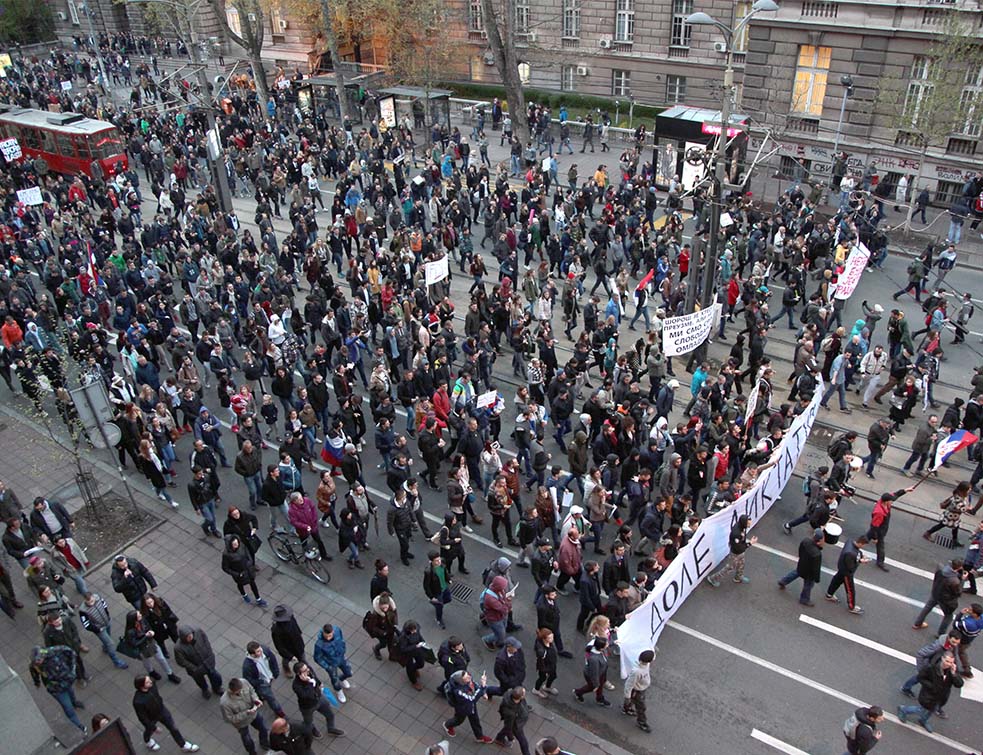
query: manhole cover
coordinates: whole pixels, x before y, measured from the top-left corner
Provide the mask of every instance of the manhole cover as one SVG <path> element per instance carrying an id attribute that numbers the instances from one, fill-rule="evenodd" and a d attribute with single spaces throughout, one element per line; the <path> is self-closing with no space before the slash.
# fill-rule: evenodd
<path id="1" fill-rule="evenodd" d="M 474 589 L 466 584 L 458 582 L 454 582 L 451 587 L 451 593 L 454 598 L 463 603 L 469 603 L 474 593 Z"/>
<path id="2" fill-rule="evenodd" d="M 933 538 L 934 542 L 938 545 L 945 548 L 951 548 L 952 544 L 951 534 L 947 534 L 941 532 L 934 535 Z"/>

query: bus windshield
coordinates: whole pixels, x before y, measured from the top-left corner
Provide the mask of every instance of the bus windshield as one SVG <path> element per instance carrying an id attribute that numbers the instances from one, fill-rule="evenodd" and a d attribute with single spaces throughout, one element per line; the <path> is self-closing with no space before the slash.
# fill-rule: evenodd
<path id="1" fill-rule="evenodd" d="M 103 159 L 118 155 L 122 153 L 122 146 L 117 129 L 111 129 L 90 136 L 91 154 L 94 159 Z"/>

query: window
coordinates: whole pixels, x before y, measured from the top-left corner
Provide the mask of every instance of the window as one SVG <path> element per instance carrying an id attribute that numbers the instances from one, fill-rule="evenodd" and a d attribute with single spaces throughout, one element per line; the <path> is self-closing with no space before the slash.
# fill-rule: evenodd
<path id="1" fill-rule="evenodd" d="M 575 87 L 576 66 L 570 65 L 564 65 L 561 70 L 561 91 L 574 91 Z"/>
<path id="2" fill-rule="evenodd" d="M 666 103 L 673 104 L 680 103 L 684 101 L 686 97 L 686 77 L 675 75 L 667 75 L 666 80 Z"/>
<path id="3" fill-rule="evenodd" d="M 934 87 L 930 80 L 932 72 L 932 64 L 929 58 L 922 56 L 916 56 L 913 62 L 911 76 L 906 94 L 903 113 L 909 127 L 916 127 L 922 110 L 926 105 L 926 100 Z"/>
<path id="4" fill-rule="evenodd" d="M 733 38 L 732 47 L 732 51 L 736 53 L 747 53 L 749 29 L 750 24 L 746 23 Z M 737 0 L 735 12 L 735 27 L 750 13 L 751 3 L 747 0 Z"/>
<path id="5" fill-rule="evenodd" d="M 831 59 L 832 48 L 827 47 L 818 47 L 810 45 L 801 45 L 799 49 L 798 63 L 795 75 L 791 112 L 821 117 Z"/>
<path id="6" fill-rule="evenodd" d="M 79 26 L 80 24 L 77 5 L 72 0 L 68 0 L 67 4 L 68 10 L 68 15 L 72 25 Z"/>
<path id="7" fill-rule="evenodd" d="M 563 0 L 562 36 L 565 38 L 579 38 L 580 34 L 580 0 Z"/>
<path id="8" fill-rule="evenodd" d="M 228 5 L 226 8 L 226 17 L 227 23 L 231 32 L 239 36 L 242 36 L 241 22 L 238 10 L 234 7 Z"/>
<path id="9" fill-rule="evenodd" d="M 811 161 L 807 160 L 802 160 L 786 155 L 782 155 L 780 162 L 780 174 L 787 180 L 802 182 L 806 180 L 809 174 L 809 169 L 811 165 Z"/>
<path id="10" fill-rule="evenodd" d="M 617 0 L 616 9 L 616 18 L 615 41 L 622 42 L 632 42 L 634 31 L 634 0 Z"/>
<path id="11" fill-rule="evenodd" d="M 528 85 L 530 81 L 531 73 L 531 65 L 525 62 L 520 62 L 518 65 L 518 71 L 521 84 Z"/>
<path id="12" fill-rule="evenodd" d="M 284 16 L 283 18 L 282 8 L 278 6 L 273 6 L 270 11 L 271 29 L 273 35 L 283 35 L 285 29 Z"/>
<path id="13" fill-rule="evenodd" d="M 965 83 L 960 100 L 960 105 L 963 122 L 961 133 L 970 136 L 978 137 L 981 133 L 981 121 L 983 121 L 983 67 L 979 67 L 967 71 Z"/>
<path id="14" fill-rule="evenodd" d="M 685 19 L 693 13 L 693 0 L 673 0 L 672 5 L 671 36 L 670 45 L 676 47 L 689 47 L 692 31 L 691 26 L 685 23 Z"/>
<path id="15" fill-rule="evenodd" d="M 530 31 L 530 0 L 513 0 L 514 4 L 515 18 L 514 22 L 515 26 L 514 33 L 521 34 L 528 34 Z"/>
<path id="16" fill-rule="evenodd" d="M 948 206 L 960 197 L 962 192 L 962 182 L 940 181 L 937 182 L 935 198 L 935 202 L 944 206 Z"/>
<path id="17" fill-rule="evenodd" d="M 482 0 L 470 0 L 468 7 L 468 28 L 470 32 L 476 32 L 480 33 L 484 31 Z"/>
<path id="18" fill-rule="evenodd" d="M 630 78 L 630 71 L 622 70 L 612 70 L 612 96 L 622 96 L 627 97 L 631 95 Z"/>

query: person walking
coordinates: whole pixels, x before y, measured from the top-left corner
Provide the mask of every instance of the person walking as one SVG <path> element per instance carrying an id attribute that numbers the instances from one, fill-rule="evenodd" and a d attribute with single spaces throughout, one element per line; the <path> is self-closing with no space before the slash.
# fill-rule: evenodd
<path id="1" fill-rule="evenodd" d="M 482 639 L 487 649 L 495 651 L 506 643 L 506 628 L 509 616 L 512 609 L 513 594 L 506 592 L 508 582 L 506 577 L 500 575 L 493 578 L 489 587 L 484 592 L 481 600 L 484 620 L 491 632 L 483 636 Z"/>
<path id="2" fill-rule="evenodd" d="M 493 740 L 484 734 L 477 708 L 477 700 L 483 697 L 487 697 L 487 678 L 484 673 L 481 678 L 480 684 L 476 685 L 469 671 L 457 671 L 449 678 L 446 696 L 454 711 L 454 715 L 442 723 L 446 733 L 452 737 L 456 736 L 456 727 L 466 720 L 470 723 L 476 742 L 483 744 L 490 744 Z"/>
<path id="3" fill-rule="evenodd" d="M 114 591 L 122 595 L 125 600 L 139 610 L 142 597 L 150 589 L 155 589 L 158 584 L 156 580 L 147 568 L 139 560 L 127 558 L 124 554 L 120 554 L 115 557 L 111 573 L 111 581 Z"/>
<path id="4" fill-rule="evenodd" d="M 201 690 L 203 696 L 206 700 L 211 698 L 212 693 L 221 696 L 224 691 L 221 676 L 216 669 L 216 658 L 205 630 L 185 625 L 178 627 L 178 641 L 174 647 L 174 659 L 177 664 L 185 669 Z M 209 682 L 212 688 L 209 692 Z"/>
<path id="5" fill-rule="evenodd" d="M 159 726 L 163 725 L 183 752 L 199 752 L 199 746 L 188 741 L 184 738 L 177 726 L 170 712 L 165 705 L 152 677 L 142 674 L 134 680 L 135 692 L 132 701 L 133 708 L 137 717 L 143 728 L 143 740 L 148 749 L 152 751 L 160 751 L 160 745 L 153 739 L 153 735 Z"/>
<path id="6" fill-rule="evenodd" d="M 231 535 L 225 538 L 226 546 L 222 556 L 221 569 L 233 578 L 243 602 L 247 604 L 253 602 L 245 592 L 245 586 L 249 585 L 258 606 L 263 607 L 267 606 L 267 602 L 260 596 L 255 580 L 256 574 L 256 565 L 248 549 L 237 535 Z"/>
<path id="7" fill-rule="evenodd" d="M 604 696 L 608 662 L 606 650 L 608 642 L 604 637 L 596 637 L 587 651 L 584 668 L 585 685 L 573 690 L 573 695 L 578 702 L 583 703 L 585 694 L 594 691 L 597 704 L 608 708 L 612 705 Z"/>
<path id="8" fill-rule="evenodd" d="M 323 735 L 314 724 L 314 714 L 319 712 L 323 715 L 328 733 L 336 737 L 344 736 L 344 731 L 336 727 L 334 715 L 331 705 L 324 693 L 321 683 L 310 667 L 306 663 L 298 662 L 293 667 L 294 677 L 291 687 L 297 697 L 298 705 L 305 725 L 310 728 L 312 736 L 316 739 L 320 739 Z"/>
<path id="9" fill-rule="evenodd" d="M 929 721 L 930 716 L 947 703 L 952 687 L 962 688 L 963 680 L 956 670 L 956 659 L 952 652 L 944 652 L 939 659 L 928 664 L 918 673 L 918 680 L 921 685 L 917 700 L 917 705 L 897 706 L 897 716 L 903 723 L 907 723 L 908 716 L 916 716 L 920 725 L 931 734 L 934 730 Z"/>
<path id="10" fill-rule="evenodd" d="M 825 536 L 822 528 L 816 528 L 810 537 L 805 538 L 800 542 L 796 567 L 778 581 L 778 587 L 783 590 L 792 582 L 801 577 L 803 581 L 803 586 L 799 599 L 800 604 L 810 607 L 815 605 L 811 600 L 811 589 L 821 580 L 822 558 L 822 550 Z"/>
<path id="11" fill-rule="evenodd" d="M 161 676 L 153 667 L 154 659 L 170 681 L 176 684 L 180 683 L 180 678 L 174 672 L 168 661 L 163 654 L 162 646 L 157 643 L 154 630 L 150 626 L 141 611 L 132 611 L 127 614 L 123 638 L 123 646 L 128 649 L 127 655 L 141 661 L 147 674 L 156 680 L 160 680 Z"/>
<path id="12" fill-rule="evenodd" d="M 877 727 L 885 718 L 882 708 L 877 706 L 857 708 L 844 724 L 843 732 L 847 742 L 847 755 L 865 755 L 871 751 L 881 739 L 882 733 Z"/>
<path id="13" fill-rule="evenodd" d="M 733 571 L 734 575 L 733 582 L 748 584 L 751 580 L 744 575 L 745 562 L 747 549 L 757 543 L 757 536 L 748 538 L 747 533 L 749 526 L 749 516 L 741 515 L 731 530 L 729 540 L 730 557 L 726 563 L 714 573 L 707 577 L 707 582 L 713 587 L 719 587 L 721 577 Z"/>
<path id="14" fill-rule="evenodd" d="M 518 741 L 521 755 L 531 755 L 527 738 L 524 729 L 530 715 L 530 708 L 526 700 L 526 689 L 521 686 L 515 686 L 504 695 L 499 707 L 499 714 L 502 721 L 502 727 L 494 739 L 495 744 L 504 748 L 510 748 L 513 741 Z"/>
<path id="15" fill-rule="evenodd" d="M 956 486 L 950 495 L 940 504 L 941 514 L 940 521 L 923 533 L 923 538 L 929 541 L 934 533 L 946 527 L 951 528 L 952 538 L 949 548 L 956 548 L 964 547 L 963 543 L 959 542 L 959 530 L 962 515 L 969 509 L 969 497 L 971 486 L 970 482 L 964 480 Z"/>
<path id="16" fill-rule="evenodd" d="M 889 567 L 885 564 L 886 554 L 885 540 L 889 529 L 893 501 L 914 489 L 913 486 L 905 489 L 900 489 L 882 494 L 874 506 L 871 516 L 870 525 L 865 536 L 869 542 L 876 543 L 876 564 L 878 568 L 885 572 L 889 571 Z"/>
<path id="17" fill-rule="evenodd" d="M 75 696 L 74 688 L 77 677 L 76 652 L 69 647 L 63 646 L 44 647 L 36 646 L 32 649 L 30 671 L 35 686 L 39 687 L 43 684 L 47 692 L 58 702 L 69 721 L 79 729 L 84 735 L 88 735 L 88 729 L 80 720 L 76 711 L 85 707 Z"/>
<path id="18" fill-rule="evenodd" d="M 103 650 L 110 658 L 116 668 L 125 670 L 130 666 L 118 657 L 112 637 L 111 619 L 108 606 L 104 598 L 96 593 L 88 592 L 84 595 L 82 604 L 78 608 L 78 616 L 82 627 L 96 635 L 102 644 Z"/>
<path id="19" fill-rule="evenodd" d="M 442 629 L 447 629 L 443 619 L 444 606 L 452 601 L 450 586 L 452 581 L 443 563 L 443 559 L 440 553 L 436 551 L 430 551 L 428 555 L 429 563 L 424 572 L 423 583 L 424 593 L 434 608 L 435 612 L 437 625 Z M 447 525 L 441 530 L 442 536 Z M 453 513 L 449 513 L 450 517 L 453 518 Z"/>
<path id="20" fill-rule="evenodd" d="M 275 648 L 280 656 L 285 676 L 292 677 L 291 666 L 298 661 L 306 661 L 305 643 L 302 632 L 291 609 L 284 605 L 280 604 L 274 607 L 274 616 L 271 631 L 271 638 Z"/>
<path id="21" fill-rule="evenodd" d="M 228 680 L 227 688 L 220 700 L 220 708 L 222 719 L 236 730 L 248 755 L 257 755 L 256 747 L 251 735 L 250 728 L 257 729 L 261 749 L 271 750 L 270 733 L 260 712 L 263 702 L 249 683 L 242 678 L 234 677 Z"/>
<path id="22" fill-rule="evenodd" d="M 249 641 L 246 646 L 246 652 L 241 669 L 242 677 L 253 687 L 257 694 L 279 718 L 285 716 L 283 709 L 274 694 L 272 688 L 272 681 L 279 677 L 280 669 L 274 654 L 269 648 L 255 641 Z"/>
<path id="23" fill-rule="evenodd" d="M 870 560 L 862 554 L 862 547 L 868 543 L 867 536 L 860 536 L 845 545 L 837 560 L 837 570 L 831 580 L 824 596 L 826 600 L 835 603 L 839 602 L 836 593 L 842 585 L 846 592 L 848 610 L 853 614 L 860 615 L 864 614 L 864 609 L 856 605 L 856 592 L 854 580 L 854 576 L 859 564 L 866 563 Z"/>
<path id="24" fill-rule="evenodd" d="M 324 624 L 314 646 L 314 661 L 328 673 L 337 698 L 342 703 L 348 702 L 344 691 L 352 686 L 348 680 L 353 676 L 350 664 L 346 656 L 346 645 L 341 627 L 329 624 Z"/>
<path id="25" fill-rule="evenodd" d="M 624 691 L 623 714 L 636 717 L 636 724 L 643 732 L 650 733 L 651 729 L 647 722 L 646 709 L 646 691 L 651 685 L 651 664 L 655 657 L 655 649 L 649 649 L 644 651 L 639 655 L 638 662 L 632 669 L 625 682 Z"/>
<path id="26" fill-rule="evenodd" d="M 941 609 L 943 615 L 937 634 L 944 634 L 949 626 L 954 614 L 958 607 L 958 601 L 962 591 L 962 584 L 966 576 L 962 559 L 957 558 L 952 560 L 949 564 L 940 564 L 934 574 L 930 597 L 914 620 L 912 628 L 916 630 L 927 628 L 929 624 L 925 620 L 931 611 L 937 606 Z"/>
<path id="27" fill-rule="evenodd" d="M 968 648 L 983 630 L 983 606 L 979 603 L 974 603 L 962 610 L 953 623 L 954 630 L 959 634 L 960 641 L 957 650 L 957 656 L 960 668 L 959 673 L 965 678 L 973 678 L 974 676 L 968 657 Z"/>
<path id="28" fill-rule="evenodd" d="M 537 677 L 533 693 L 542 698 L 546 698 L 550 695 L 556 695 L 560 693 L 554 685 L 557 675 L 557 663 L 558 655 L 554 641 L 553 632 L 547 628 L 540 628 L 537 632 L 534 648 L 536 660 Z"/>

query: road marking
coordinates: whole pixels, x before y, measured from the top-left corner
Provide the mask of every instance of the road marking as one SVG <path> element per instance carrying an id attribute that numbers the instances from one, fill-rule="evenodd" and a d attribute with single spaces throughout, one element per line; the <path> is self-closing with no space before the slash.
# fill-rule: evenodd
<path id="1" fill-rule="evenodd" d="M 753 729 L 750 736 L 755 739 L 775 749 L 788 755 L 810 755 L 806 752 L 757 729 Z"/>
<path id="2" fill-rule="evenodd" d="M 856 579 L 854 581 L 857 586 L 880 594 L 895 600 L 920 608 L 925 604 L 923 602 L 886 589 L 875 584 Z M 797 557 L 766 545 L 757 542 L 754 547 L 763 551 L 783 558 L 793 562 L 797 561 Z M 834 575 L 836 571 L 826 567 L 822 568 L 823 573 Z M 937 607 L 931 612 L 942 616 L 942 611 Z"/>
<path id="3" fill-rule="evenodd" d="M 785 677 L 856 708 L 861 707 L 869 707 L 870 704 L 802 675 L 740 649 L 675 621 L 670 619 L 666 625 L 695 639 L 700 640 L 723 651 Z M 899 725 L 913 732 L 926 737 L 940 744 L 962 753 L 975 752 L 976 748 L 972 747 L 938 734 L 925 731 L 922 727 L 903 723 L 893 714 L 885 711 L 885 719 Z"/>
<path id="4" fill-rule="evenodd" d="M 890 558 L 884 558 L 887 565 L 920 577 L 930 580 L 934 580 L 934 574 L 926 570 L 918 568 Z M 876 554 L 870 552 L 862 551 L 863 556 L 867 558 L 873 563 L 876 559 Z M 842 549 L 845 544 L 838 541 L 835 547 Z"/>
<path id="5" fill-rule="evenodd" d="M 912 665 L 916 663 L 915 657 L 857 634 L 819 620 L 805 614 L 800 614 L 799 621 L 823 630 L 860 645 Z"/>

